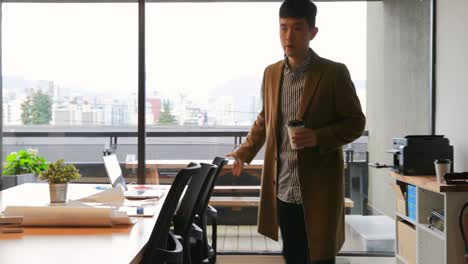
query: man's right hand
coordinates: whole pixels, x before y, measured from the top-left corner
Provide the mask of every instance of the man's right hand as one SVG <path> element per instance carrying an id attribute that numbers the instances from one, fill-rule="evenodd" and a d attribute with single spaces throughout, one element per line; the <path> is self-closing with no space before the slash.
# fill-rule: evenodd
<path id="1" fill-rule="evenodd" d="M 244 162 L 239 159 L 236 152 L 232 152 L 227 154 L 226 153 L 226 157 L 230 157 L 234 158 L 233 168 L 232 171 L 234 176 L 238 176 L 240 175 L 242 171 L 244 166 Z"/>

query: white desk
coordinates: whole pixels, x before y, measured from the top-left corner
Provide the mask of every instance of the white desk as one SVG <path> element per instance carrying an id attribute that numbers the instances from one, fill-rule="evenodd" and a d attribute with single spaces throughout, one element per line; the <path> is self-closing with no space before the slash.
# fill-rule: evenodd
<path id="1" fill-rule="evenodd" d="M 113 227 L 109 228 L 69 227 L 24 227 L 24 233 L 16 234 L 0 234 L 0 263 L 4 264 L 17 263 L 45 263 L 49 264 L 56 263 L 76 264 L 107 263 L 137 263 L 142 254 L 142 250 L 149 238 L 166 195 L 158 202 L 157 211 L 154 217 L 140 217 L 135 225 Z M 46 204 L 49 200 L 48 184 L 24 184 L 0 192 L 0 207 L 3 211 L 7 205 L 21 205 Z M 68 199 L 78 199 L 99 192 L 93 184 L 69 184 L 68 189 Z M 160 187 L 169 189 L 169 185 Z"/>

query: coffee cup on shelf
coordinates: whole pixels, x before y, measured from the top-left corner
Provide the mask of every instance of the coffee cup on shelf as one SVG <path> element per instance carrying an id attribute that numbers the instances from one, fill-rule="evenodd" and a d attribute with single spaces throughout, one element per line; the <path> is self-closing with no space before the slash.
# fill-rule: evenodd
<path id="1" fill-rule="evenodd" d="M 304 122 L 300 120 L 291 120 L 287 123 L 287 127 L 290 143 L 292 148 L 295 149 L 300 149 L 303 147 L 298 147 L 292 142 L 292 138 L 298 130 L 302 129 L 306 126 L 304 126 Z"/>
<path id="2" fill-rule="evenodd" d="M 450 172 L 451 166 L 451 160 L 449 159 L 438 159 L 434 161 L 436 174 L 437 182 L 442 184 L 445 174 Z"/>

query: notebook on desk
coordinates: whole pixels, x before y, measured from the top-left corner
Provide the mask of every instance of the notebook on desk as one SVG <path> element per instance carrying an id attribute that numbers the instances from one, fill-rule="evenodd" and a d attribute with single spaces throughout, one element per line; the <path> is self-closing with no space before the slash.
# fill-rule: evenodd
<path id="1" fill-rule="evenodd" d="M 141 199 L 160 198 L 164 195 L 164 191 L 155 189 L 147 188 L 141 188 L 141 186 L 137 186 L 128 188 L 124 178 L 122 172 L 119 162 L 115 153 L 107 156 L 103 156 L 104 164 L 107 174 L 111 183 L 113 187 L 119 187 L 123 189 L 125 197 L 129 199 Z"/>

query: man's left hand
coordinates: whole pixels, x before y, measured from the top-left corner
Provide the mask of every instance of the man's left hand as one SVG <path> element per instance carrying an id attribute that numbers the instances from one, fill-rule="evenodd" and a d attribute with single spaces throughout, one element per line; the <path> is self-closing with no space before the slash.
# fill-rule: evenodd
<path id="1" fill-rule="evenodd" d="M 305 128 L 301 128 L 303 129 L 297 129 L 294 136 L 292 137 L 292 141 L 298 148 L 309 147 L 313 147 L 317 145 L 317 140 L 315 132 L 313 129 Z"/>

